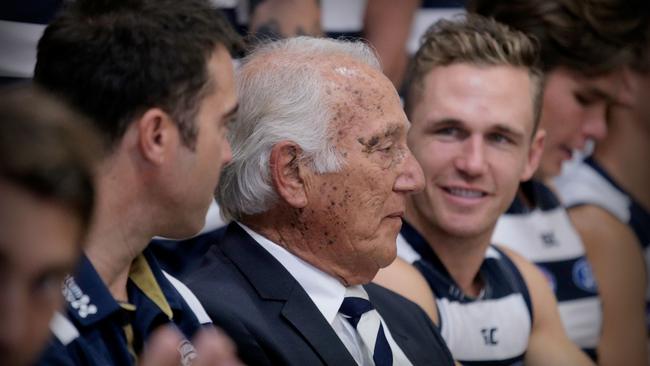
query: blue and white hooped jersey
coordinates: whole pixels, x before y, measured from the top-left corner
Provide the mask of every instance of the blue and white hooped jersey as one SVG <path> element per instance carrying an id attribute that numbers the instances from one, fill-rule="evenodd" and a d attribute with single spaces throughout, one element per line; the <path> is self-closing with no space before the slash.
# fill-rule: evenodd
<path id="1" fill-rule="evenodd" d="M 527 347 L 532 326 L 532 307 L 527 287 L 523 278 L 514 264 L 503 252 L 492 246 L 488 248 L 485 259 L 478 272 L 485 285 L 479 298 L 471 298 L 463 294 L 444 266 L 422 236 L 407 223 L 403 222 L 402 229 L 397 241 L 398 255 L 403 259 L 411 263 L 422 273 L 435 295 L 439 316 L 439 326 L 443 337 L 455 359 L 465 365 L 522 365 Z"/>
<path id="2" fill-rule="evenodd" d="M 589 264 L 585 256 L 585 251 L 581 239 L 572 224 L 565 209 L 551 190 L 540 182 L 530 181 L 521 184 L 521 190 L 534 207 L 530 208 L 517 196 L 506 213 L 500 217 L 492 237 L 493 242 L 513 249 L 538 266 L 547 279 L 557 298 L 561 319 L 569 338 L 577 344 L 594 359 L 602 324 L 602 312 L 600 299 L 598 295 L 596 283 Z"/>
<path id="3" fill-rule="evenodd" d="M 648 278 L 648 288 L 646 292 L 646 322 L 650 333 L 650 213 L 638 203 L 623 189 L 614 180 L 592 157 L 588 157 L 580 164 L 556 180 L 557 185 L 560 196 L 567 207 L 573 207 L 581 205 L 597 205 L 631 227 L 642 247 L 645 259 L 646 271 Z"/>

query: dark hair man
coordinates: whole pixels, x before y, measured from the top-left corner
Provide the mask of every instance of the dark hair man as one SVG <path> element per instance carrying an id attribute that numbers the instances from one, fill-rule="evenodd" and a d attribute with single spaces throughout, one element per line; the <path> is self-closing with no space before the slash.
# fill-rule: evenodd
<path id="1" fill-rule="evenodd" d="M 174 279 L 163 273 L 146 247 L 154 235 L 180 239 L 193 235 L 202 227 L 222 166 L 231 159 L 230 147 L 225 138 L 227 124 L 236 108 L 232 62 L 229 49 L 236 41 L 230 29 L 206 0 L 164 0 L 74 1 L 47 27 L 38 45 L 35 81 L 90 117 L 102 134 L 108 155 L 99 164 L 97 183 L 98 199 L 96 215 L 89 233 L 81 263 L 73 275 L 65 279 L 64 294 L 68 303 L 66 316 L 52 326 L 56 339 L 42 360 L 46 364 L 55 360 L 87 365 L 102 364 L 130 365 L 136 362 L 152 332 L 164 324 L 173 324 L 184 337 L 178 346 L 184 363 L 196 357 L 196 351 L 189 341 L 209 319 L 191 293 Z"/>

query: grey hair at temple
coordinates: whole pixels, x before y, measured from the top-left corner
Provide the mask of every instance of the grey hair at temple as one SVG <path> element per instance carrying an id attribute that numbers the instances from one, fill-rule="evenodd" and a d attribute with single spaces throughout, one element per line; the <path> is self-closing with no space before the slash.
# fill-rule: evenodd
<path id="1" fill-rule="evenodd" d="M 371 47 L 361 42 L 305 37 L 296 37 L 261 45 L 245 58 L 237 72 L 238 91 L 240 103 L 237 120 L 232 125 L 229 138 L 233 151 L 233 160 L 223 171 L 216 194 L 224 219 L 231 220 L 268 211 L 277 201 L 278 197 L 272 185 L 270 176 L 269 159 L 273 146 L 282 141 L 294 141 L 300 148 L 299 157 L 318 174 L 338 171 L 346 163 L 331 141 L 330 122 L 333 118 L 331 98 L 326 93 L 327 78 L 323 73 L 321 60 L 339 56 L 353 60 L 379 70 L 379 61 Z"/>

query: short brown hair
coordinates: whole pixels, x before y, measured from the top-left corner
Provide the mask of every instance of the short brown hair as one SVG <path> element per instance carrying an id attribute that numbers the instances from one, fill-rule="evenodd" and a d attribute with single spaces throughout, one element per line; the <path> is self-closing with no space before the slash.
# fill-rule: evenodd
<path id="1" fill-rule="evenodd" d="M 536 129 L 541 111 L 543 84 L 543 74 L 539 66 L 539 53 L 537 44 L 522 32 L 516 31 L 491 19 L 476 15 L 468 15 L 452 20 L 441 20 L 432 25 L 423 36 L 421 40 L 421 45 L 412 60 L 407 74 L 405 104 L 407 115 L 411 114 L 415 104 L 420 100 L 425 76 L 435 67 L 461 63 L 490 66 L 505 65 L 527 69 L 531 80 L 534 112 L 534 129 Z"/>
<path id="2" fill-rule="evenodd" d="M 591 0 L 577 2 L 574 6 L 589 25 L 601 36 L 614 44 L 618 44 L 621 49 L 631 49 L 631 59 L 630 66 L 638 72 L 650 72 L 650 2 L 646 0 Z"/>
<path id="3" fill-rule="evenodd" d="M 597 18 L 609 13 L 603 10 L 610 5 L 604 4 L 612 0 L 586 1 L 564 0 L 468 0 L 467 11 L 495 18 L 496 20 L 536 38 L 539 43 L 543 70 L 547 72 L 561 66 L 587 76 L 593 76 L 606 74 L 630 63 L 633 54 L 628 47 L 621 47 L 621 43 L 605 35 L 614 29 L 609 28 L 614 22 L 590 22 L 587 7 L 592 3 L 600 2 Z M 627 2 L 629 0 L 614 0 Z"/>

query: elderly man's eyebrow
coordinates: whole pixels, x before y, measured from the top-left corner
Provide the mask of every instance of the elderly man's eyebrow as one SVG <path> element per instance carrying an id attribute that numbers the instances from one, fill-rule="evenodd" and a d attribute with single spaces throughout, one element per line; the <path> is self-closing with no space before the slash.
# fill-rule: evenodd
<path id="1" fill-rule="evenodd" d="M 360 144 L 364 146 L 364 151 L 369 152 L 373 150 L 381 142 L 389 138 L 394 139 L 403 131 L 405 127 L 403 123 L 395 123 L 391 124 L 381 131 L 374 134 L 369 138 L 367 140 L 361 136 L 357 140 Z"/>

